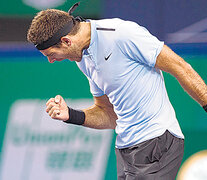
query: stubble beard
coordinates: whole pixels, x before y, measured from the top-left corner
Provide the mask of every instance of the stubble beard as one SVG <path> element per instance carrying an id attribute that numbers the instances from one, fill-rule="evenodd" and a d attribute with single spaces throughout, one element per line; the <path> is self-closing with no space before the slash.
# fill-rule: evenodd
<path id="1" fill-rule="evenodd" d="M 82 51 L 78 48 L 80 47 L 73 47 L 72 49 L 68 50 L 67 55 L 67 59 L 72 60 L 70 61 L 75 61 L 80 62 L 82 58 Z"/>

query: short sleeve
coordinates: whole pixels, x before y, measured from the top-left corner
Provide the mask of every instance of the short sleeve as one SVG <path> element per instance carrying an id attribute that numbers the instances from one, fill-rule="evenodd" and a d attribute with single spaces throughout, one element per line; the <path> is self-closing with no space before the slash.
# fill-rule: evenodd
<path id="1" fill-rule="evenodd" d="M 90 87 L 90 91 L 91 93 L 94 97 L 98 97 L 104 95 L 104 92 L 97 86 L 95 82 L 94 82 L 88 77 L 87 76 L 89 83 Z"/>
<path id="2" fill-rule="evenodd" d="M 160 41 L 154 36 L 145 28 L 133 22 L 127 21 L 125 21 L 125 22 L 121 24 L 118 30 L 119 36 L 118 34 L 117 43 L 121 51 L 129 58 L 152 67 L 154 67 L 156 62 L 157 57 L 163 48 L 164 42 Z"/>

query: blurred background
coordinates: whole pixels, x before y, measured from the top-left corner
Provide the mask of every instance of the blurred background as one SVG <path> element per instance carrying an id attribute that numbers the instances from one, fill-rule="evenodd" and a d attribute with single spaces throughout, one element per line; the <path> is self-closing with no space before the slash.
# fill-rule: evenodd
<path id="1" fill-rule="evenodd" d="M 1 2 L 0 9 L 0 180 L 53 180 L 84 179 L 97 180 L 101 179 L 110 180 L 116 179 L 116 160 L 114 146 L 116 136 L 113 130 L 93 130 L 71 125 L 67 126 L 60 122 L 51 120 L 45 112 L 45 104 L 48 99 L 58 94 L 63 96 L 72 107 L 86 107 L 93 103 L 87 80 L 74 63 L 66 61 L 59 63 L 50 64 L 32 45 L 26 42 L 27 30 L 34 15 L 42 9 L 53 8 L 67 11 L 76 1 L 72 0 L 10 0 Z M 207 83 L 207 0 L 201 0 L 150 0 L 123 0 L 119 1 L 107 0 L 82 0 L 80 5 L 74 13 L 74 17 L 79 14 L 85 18 L 97 19 L 118 17 L 127 20 L 132 20 L 145 27 L 187 61 Z M 205 111 L 193 100 L 186 94 L 174 77 L 164 73 L 167 88 L 170 99 L 174 107 L 182 130 L 185 136 L 185 152 L 179 179 L 188 179 L 186 173 L 195 180 L 207 179 L 206 169 L 207 165 L 207 160 L 200 162 L 193 166 L 189 159 L 197 153 L 204 152 L 201 156 L 207 158 L 207 117 Z"/>

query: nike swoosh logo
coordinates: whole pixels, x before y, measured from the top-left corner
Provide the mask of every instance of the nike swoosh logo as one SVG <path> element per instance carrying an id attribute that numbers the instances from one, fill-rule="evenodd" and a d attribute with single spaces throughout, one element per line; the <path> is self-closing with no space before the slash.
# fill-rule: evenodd
<path id="1" fill-rule="evenodd" d="M 113 53 L 111 53 L 106 57 L 105 58 L 106 62 L 107 61 L 111 55 Z"/>

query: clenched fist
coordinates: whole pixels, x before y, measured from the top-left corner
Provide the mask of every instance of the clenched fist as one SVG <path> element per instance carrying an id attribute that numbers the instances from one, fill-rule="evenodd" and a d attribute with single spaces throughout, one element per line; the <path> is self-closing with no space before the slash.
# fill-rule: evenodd
<path id="1" fill-rule="evenodd" d="M 52 98 L 47 101 L 46 106 L 47 106 L 46 111 L 48 113 L 51 118 L 65 121 L 69 119 L 69 117 L 68 108 L 66 103 L 62 97 L 63 96 L 58 95 L 54 98 Z"/>

